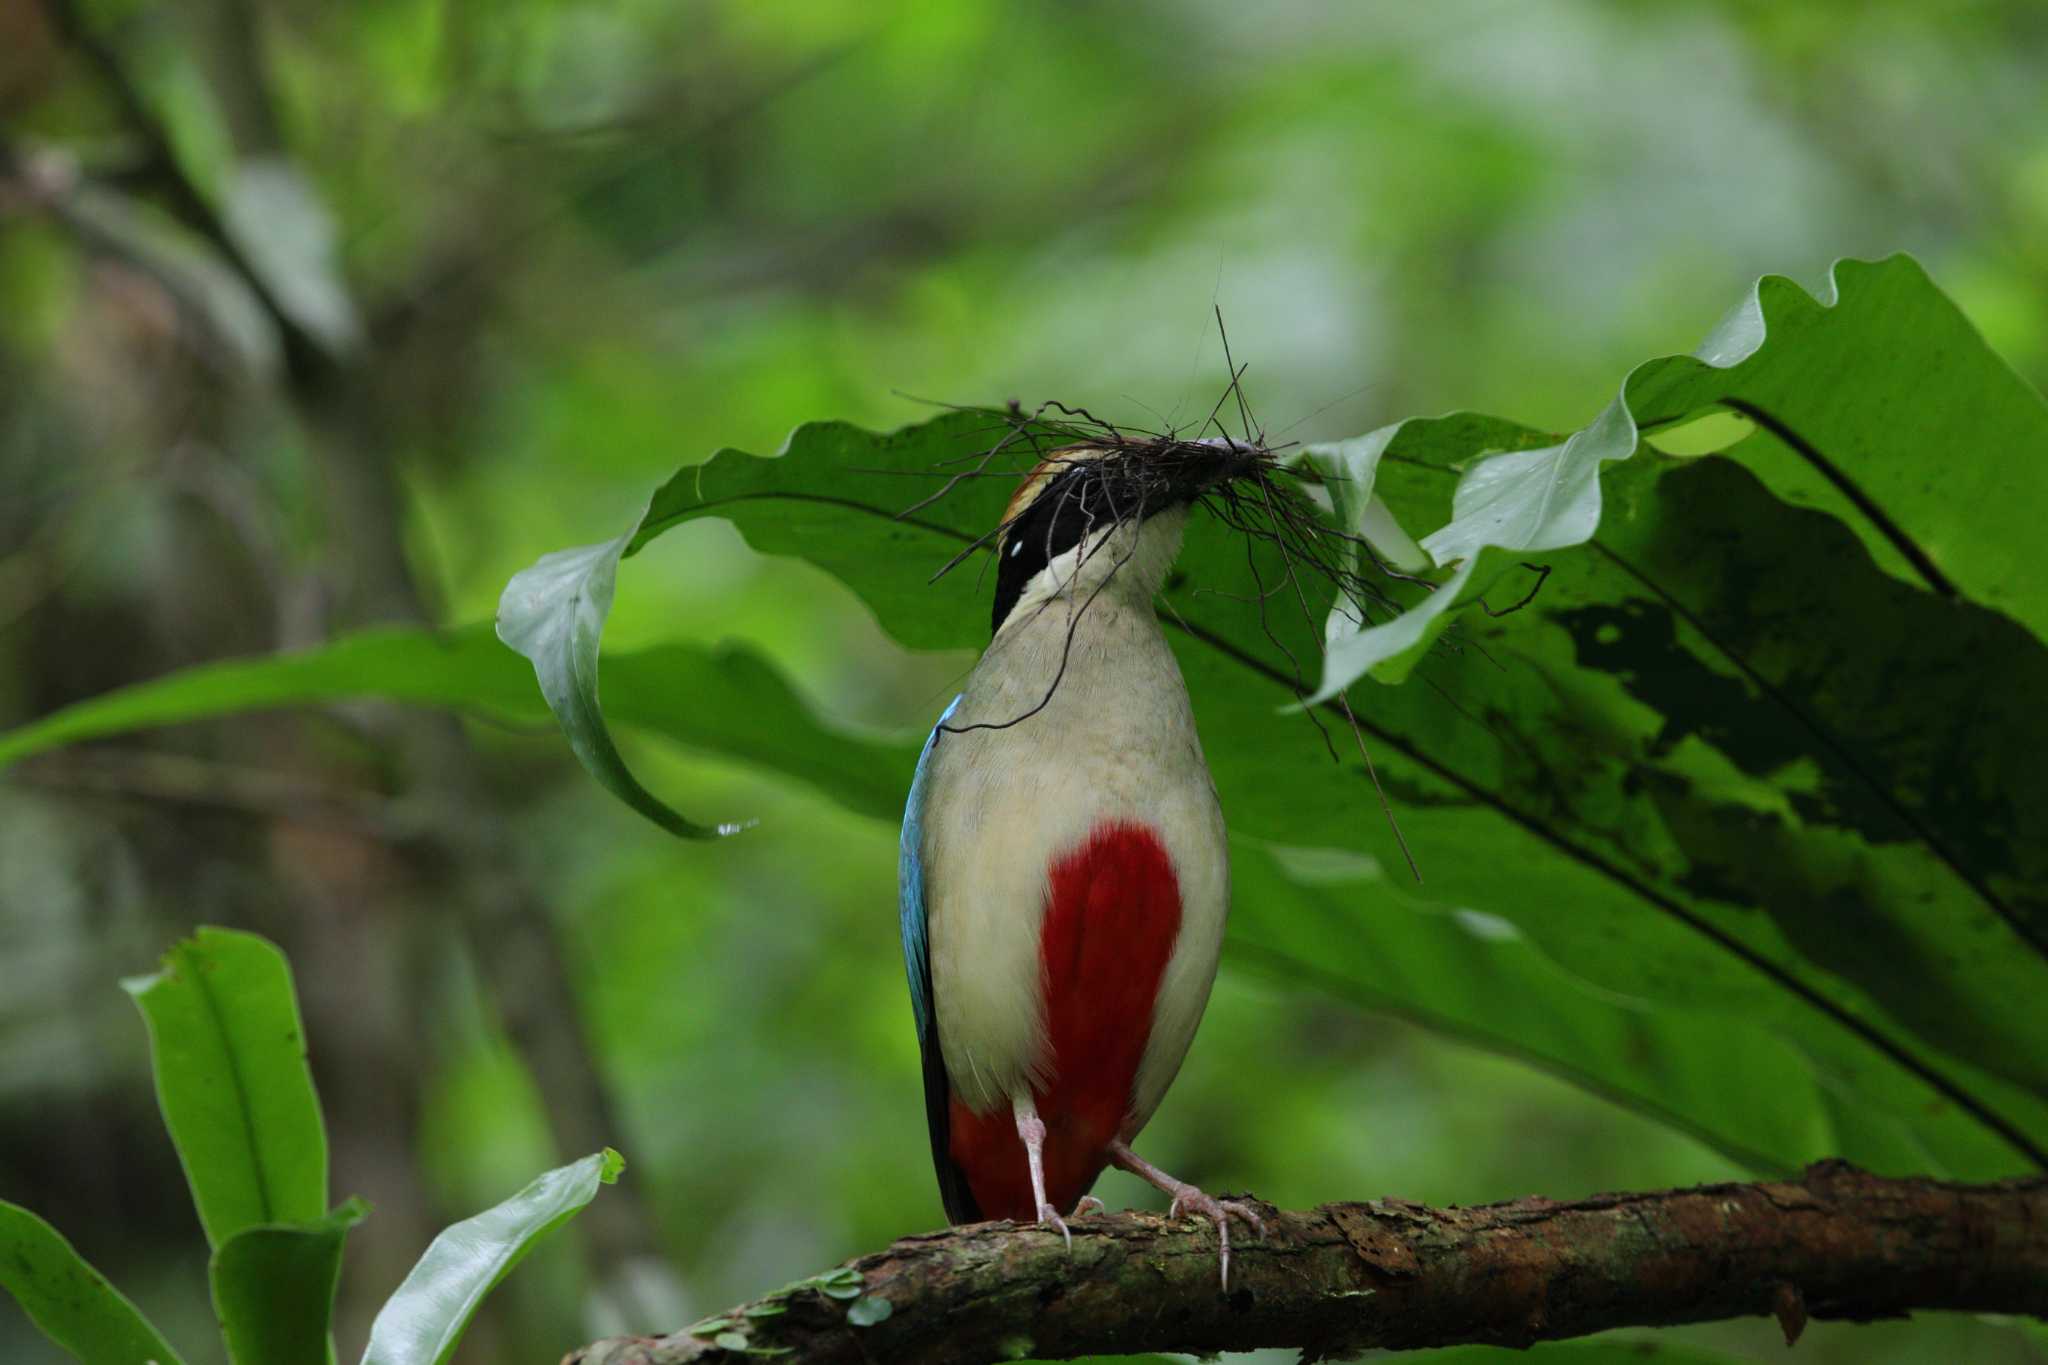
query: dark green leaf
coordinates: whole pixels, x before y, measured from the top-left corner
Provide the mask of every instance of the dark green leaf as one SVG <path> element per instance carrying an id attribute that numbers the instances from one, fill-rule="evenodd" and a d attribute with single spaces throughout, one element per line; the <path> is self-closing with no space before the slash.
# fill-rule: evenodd
<path id="1" fill-rule="evenodd" d="M 615 1181 L 624 1164 L 617 1152 L 608 1149 L 544 1174 L 514 1196 L 482 1213 L 443 1230 L 376 1317 L 362 1365 L 439 1365 L 450 1357 L 481 1301 L 545 1236 L 584 1208 L 602 1185 Z"/>
<path id="2" fill-rule="evenodd" d="M 159 1101 L 209 1240 L 217 1248 L 239 1231 L 258 1224 L 311 1222 L 320 1218 L 326 1200 L 327 1150 L 319 1103 L 313 1088 L 290 970 L 280 950 L 257 935 L 204 927 L 166 954 L 160 973 L 123 982 L 147 1019 Z"/>
<path id="3" fill-rule="evenodd" d="M 1636 776 L 1688 866 L 1681 879 L 1701 901 L 1762 910 L 1801 956 L 1859 985 L 1922 1036 L 2048 1095 L 2048 1020 L 2033 1003 L 2048 985 L 2048 772 L 2035 758 L 2048 750 L 2048 716 L 2033 700 L 2048 694 L 2048 648 L 2002 613 L 1927 592 L 1880 572 L 1863 543 L 1832 516 L 1783 505 L 1745 467 L 1717 457 L 1675 462 L 1647 454 L 1614 473 L 1596 557 L 1573 567 L 1539 615 L 1571 641 L 1540 665 L 1555 677 L 1575 668 L 1609 673 L 1644 710 Z M 1527 656 L 1547 646 L 1531 633 L 1501 637 Z"/>
<path id="4" fill-rule="evenodd" d="M 334 1358 L 330 1326 L 347 1232 L 369 1212 L 363 1201 L 352 1199 L 314 1223 L 266 1225 L 243 1229 L 221 1245 L 212 1256 L 210 1275 L 215 1311 L 235 1365 L 300 1365 Z"/>
<path id="5" fill-rule="evenodd" d="M 1804 957 L 1828 975 L 1805 974 L 1824 992 L 1835 976 L 1854 983 L 1915 1031 L 2040 1093 L 2043 1019 L 2027 1003 L 2048 981 L 2030 945 L 2048 933 L 2048 780 L 2024 758 L 2048 741 L 2048 723 L 2024 702 L 2048 684 L 2048 652 L 1999 613 L 1942 600 L 1878 572 L 1860 542 L 1831 517 L 1785 506 L 1729 460 L 1673 460 L 1646 452 L 1606 476 L 1609 510 L 1591 555 L 1558 556 L 1533 608 L 1510 618 L 1467 622 L 1469 652 L 1435 658 L 1428 680 L 1513 742 L 1527 795 L 1545 825 L 1595 855 L 1745 951 L 1792 965 Z M 1429 729 L 1401 697 L 1366 694 L 1361 712 L 1421 739 Z M 1473 732 L 1436 728 L 1427 750 L 1450 759 L 1444 740 L 1461 739 L 1471 767 L 1498 762 Z M 1590 940 L 1577 949 L 1551 944 L 1581 971 L 1596 959 Z M 1598 978 L 1626 990 L 1629 978 L 1603 971 Z"/>
<path id="6" fill-rule="evenodd" d="M 80 1256 L 70 1243 L 44 1220 L 19 1206 L 0 1200 L 0 1283 L 48 1339 L 86 1365 L 181 1365 L 179 1357 L 134 1305 Z"/>

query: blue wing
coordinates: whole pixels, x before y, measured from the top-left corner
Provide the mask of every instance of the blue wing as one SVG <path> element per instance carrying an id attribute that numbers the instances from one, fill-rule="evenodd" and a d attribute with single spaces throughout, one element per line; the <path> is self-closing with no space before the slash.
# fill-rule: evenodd
<path id="1" fill-rule="evenodd" d="M 952 1223 L 980 1222 L 982 1216 L 964 1176 L 949 1154 L 949 1087 L 939 1040 L 931 975 L 922 860 L 922 821 L 928 765 L 945 732 L 941 729 L 960 703 L 958 696 L 949 705 L 922 750 L 908 799 L 901 838 L 899 867 L 900 929 L 910 996 L 921 1048 L 928 1127 L 934 1164 L 946 1213 Z"/>

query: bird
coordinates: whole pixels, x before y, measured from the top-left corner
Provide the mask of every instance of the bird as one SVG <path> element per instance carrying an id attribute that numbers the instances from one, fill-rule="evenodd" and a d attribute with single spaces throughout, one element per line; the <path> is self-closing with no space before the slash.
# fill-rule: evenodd
<path id="1" fill-rule="evenodd" d="M 1191 1044 L 1211 992 L 1229 908 L 1229 863 L 1224 815 L 1204 757 L 1186 688 L 1153 606 L 1178 554 L 1192 504 L 1266 458 L 1263 448 L 1214 439 L 1072 445 L 1048 452 L 1021 481 L 993 538 L 997 565 L 990 643 L 923 746 L 908 799 L 900 847 L 900 929 L 921 1053 L 931 1151 L 946 1214 L 954 1225 L 997 1218 L 1048 1226 L 1073 1243 L 1066 1215 L 1103 1210 L 1090 1188 L 1108 1166 L 1132 1173 L 1170 1196 L 1170 1217 L 1202 1213 L 1217 1227 L 1222 1284 L 1228 1289 L 1232 1216 L 1264 1236 L 1260 1213 L 1244 1201 L 1220 1200 L 1144 1161 L 1130 1146 L 1162 1102 Z"/>

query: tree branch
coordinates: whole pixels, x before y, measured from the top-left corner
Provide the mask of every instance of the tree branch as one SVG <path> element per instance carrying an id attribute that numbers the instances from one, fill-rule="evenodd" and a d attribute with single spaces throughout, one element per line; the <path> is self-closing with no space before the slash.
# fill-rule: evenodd
<path id="1" fill-rule="evenodd" d="M 1877 1177 L 1834 1160 L 1809 1167 L 1800 1180 L 1439 1209 L 1389 1199 L 1269 1215 L 1265 1239 L 1234 1238 L 1231 1288 L 1219 1290 L 1214 1233 L 1206 1221 L 1128 1214 L 1074 1220 L 1071 1256 L 1056 1233 L 995 1222 L 907 1238 L 830 1276 L 807 1281 L 668 1337 L 607 1339 L 571 1354 L 563 1365 L 658 1365 L 752 1359 L 741 1346 L 796 1365 L 989 1361 L 1102 1353 L 1300 1348 L 1307 1359 L 1343 1358 L 1369 1348 L 1415 1348 L 1476 1342 L 1515 1346 L 1615 1329 L 1773 1314 L 1790 1340 L 1810 1317 L 1866 1320 L 1937 1308 L 2048 1317 L 2048 1177 L 1976 1186 Z M 864 1295 L 888 1301 L 887 1317 L 866 1327 L 851 1325 L 847 1294 L 856 1283 Z M 855 1321 L 885 1311 L 865 1302 Z"/>

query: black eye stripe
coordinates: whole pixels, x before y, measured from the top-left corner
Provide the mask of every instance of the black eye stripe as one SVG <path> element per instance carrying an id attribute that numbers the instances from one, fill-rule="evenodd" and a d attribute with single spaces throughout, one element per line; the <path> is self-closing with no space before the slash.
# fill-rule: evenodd
<path id="1" fill-rule="evenodd" d="M 1118 437 L 1112 449 L 1075 446 L 1051 452 L 1046 463 L 1064 466 L 1050 477 L 1033 500 L 1003 529 L 991 629 L 998 632 L 1035 576 L 1091 533 L 1121 523 L 1144 522 L 1158 512 L 1196 502 L 1212 489 L 1254 475 L 1273 458 L 1263 445 L 1245 445 L 1225 440 L 1128 442 Z"/>
<path id="2" fill-rule="evenodd" d="M 1007 530 L 1001 556 L 992 619 L 992 632 L 999 628 L 1033 577 L 1056 557 L 1077 545 L 1106 509 L 1094 509 L 1093 485 L 1084 467 L 1075 466 L 1057 475 Z"/>

